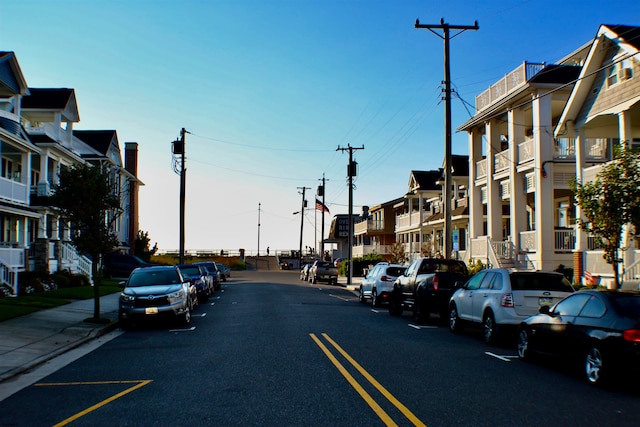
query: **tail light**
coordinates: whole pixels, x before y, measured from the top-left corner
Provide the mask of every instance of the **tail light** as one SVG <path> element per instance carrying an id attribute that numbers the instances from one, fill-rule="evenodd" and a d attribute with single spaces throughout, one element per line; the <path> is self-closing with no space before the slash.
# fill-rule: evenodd
<path id="1" fill-rule="evenodd" d="M 438 276 L 434 276 L 432 284 L 433 284 L 433 289 L 436 291 L 440 290 L 439 289 L 439 280 Z"/>
<path id="2" fill-rule="evenodd" d="M 627 330 L 623 331 L 623 336 L 624 340 L 632 342 L 640 342 L 640 330 L 636 329 L 629 329 L 631 330 Z"/>
<path id="3" fill-rule="evenodd" d="M 509 307 L 513 308 L 514 306 L 513 295 L 510 293 L 506 294 L 503 294 L 501 298 L 501 306 L 505 307 Z"/>
<path id="4" fill-rule="evenodd" d="M 380 278 L 381 281 L 388 282 L 393 282 L 394 280 L 394 278 L 384 275 L 383 274 Z"/>

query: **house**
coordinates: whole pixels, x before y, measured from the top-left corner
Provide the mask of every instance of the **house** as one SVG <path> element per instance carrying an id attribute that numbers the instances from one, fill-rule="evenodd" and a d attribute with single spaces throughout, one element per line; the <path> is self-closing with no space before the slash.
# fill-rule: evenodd
<path id="1" fill-rule="evenodd" d="M 552 270 L 560 264 L 571 265 L 575 227 L 575 215 L 569 182 L 575 175 L 575 148 L 571 140 L 554 138 L 554 131 L 581 71 L 590 47 L 586 44 L 555 64 L 525 62 L 476 97 L 476 114 L 457 129 L 468 133 L 469 155 L 468 205 L 469 211 L 469 246 L 465 255 L 466 261 L 479 260 L 486 264 L 497 266 Z M 594 147 L 588 160 L 594 164 L 610 160 L 610 147 L 605 139 L 590 142 Z"/>
<path id="2" fill-rule="evenodd" d="M 108 172 L 122 203 L 123 214 L 117 221 L 114 229 L 124 250 L 131 252 L 138 228 L 137 196 L 139 187 L 143 183 L 137 179 L 137 143 L 126 143 L 125 165 L 121 156 L 116 131 L 74 131 L 72 126 L 79 121 L 78 108 L 74 89 L 65 88 L 28 88 L 14 52 L 0 52 L 0 151 L 2 159 L 2 175 L 0 179 L 0 212 L 2 231 L 0 238 L 0 279 L 14 296 L 18 292 L 17 273 L 28 270 L 41 270 L 51 272 L 65 269 L 90 275 L 92 260 L 78 253 L 71 244 L 72 225 L 63 222 L 52 208 L 47 205 L 47 198 L 58 181 L 58 173 L 61 167 L 79 163 L 89 163 Z"/>
<path id="3" fill-rule="evenodd" d="M 558 117 L 554 133 L 555 140 L 565 141 L 565 145 L 575 150 L 573 172 L 580 183 L 593 180 L 602 167 L 602 161 L 611 159 L 612 146 L 619 144 L 636 148 L 640 146 L 640 27 L 620 25 L 601 25 L 594 39 L 587 48 L 583 65 L 562 112 Z M 574 276 L 578 282 L 584 270 L 609 278 L 613 275 L 611 267 L 603 261 L 601 251 L 593 247 L 592 240 L 585 232 L 574 226 L 571 221 Z M 640 259 L 637 242 L 632 241 L 628 233 L 628 239 L 625 243 L 623 280 L 638 282 Z M 575 205 L 575 212 L 568 208 L 568 213 L 575 218 L 580 218 L 582 214 L 580 207 Z"/>
<path id="4" fill-rule="evenodd" d="M 352 251 L 352 257 L 362 257 L 370 254 L 389 255 L 391 252 L 391 247 L 396 243 L 395 226 L 395 215 L 394 206 L 403 200 L 399 198 L 394 200 L 379 204 L 370 208 L 363 207 L 362 220 L 354 224 L 354 241 Z"/>

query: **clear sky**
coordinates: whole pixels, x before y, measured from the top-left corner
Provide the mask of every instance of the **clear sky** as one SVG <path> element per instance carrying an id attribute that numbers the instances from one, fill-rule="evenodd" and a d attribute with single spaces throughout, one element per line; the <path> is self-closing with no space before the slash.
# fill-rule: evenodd
<path id="1" fill-rule="evenodd" d="M 300 187 L 307 187 L 308 208 L 305 212 L 303 246 L 313 246 L 320 235 L 320 212 L 314 210 L 314 195 L 323 173 L 327 180 L 326 201 L 332 215 L 326 216 L 326 232 L 333 215 L 348 213 L 346 174 L 348 155 L 335 149 L 348 146 L 365 148 L 354 152 L 358 167 L 354 193 L 354 213 L 360 213 L 362 205 L 373 206 L 405 195 L 410 171 L 441 168 L 444 154 L 443 40 L 429 30 L 413 28 L 417 17 L 424 24 L 472 25 L 478 20 L 479 31 L 466 31 L 451 40 L 451 78 L 455 92 L 452 105 L 454 130 L 472 115 L 475 96 L 525 61 L 553 63 L 594 38 L 600 24 L 640 25 L 640 2 L 606 3 L 591 0 L 557 1 L 312 0 L 0 0 L 0 50 L 15 52 L 29 87 L 75 88 L 81 120 L 74 129 L 116 129 L 122 150 L 126 141 L 139 143 L 139 178 L 145 183 L 140 192 L 140 226 L 163 251 L 179 248 L 179 177 L 172 170 L 171 142 L 179 137 L 181 127 L 186 129 L 187 176 L 185 245 L 187 250 L 228 249 L 298 249 L 300 237 Z M 468 154 L 466 134 L 454 133 L 453 154 Z"/>

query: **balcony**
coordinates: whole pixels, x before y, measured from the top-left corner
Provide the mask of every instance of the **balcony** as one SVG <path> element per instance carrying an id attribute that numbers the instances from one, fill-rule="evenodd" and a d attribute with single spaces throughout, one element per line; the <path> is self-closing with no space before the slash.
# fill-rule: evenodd
<path id="1" fill-rule="evenodd" d="M 533 160 L 535 156 L 534 143 L 534 139 L 528 139 L 518 145 L 518 164 L 522 164 L 527 162 Z"/>
<path id="2" fill-rule="evenodd" d="M 380 220 L 367 219 L 357 223 L 354 226 L 354 234 L 358 235 L 371 234 L 369 233 L 379 232 L 384 230 L 384 221 Z"/>
<path id="3" fill-rule="evenodd" d="M 353 246 L 352 251 L 352 257 L 361 257 L 372 254 L 386 255 L 391 253 L 391 246 L 387 245 L 360 245 L 356 246 Z"/>
<path id="4" fill-rule="evenodd" d="M 421 224 L 421 214 L 418 210 L 413 212 L 399 215 L 396 218 L 396 231 L 406 229 L 419 227 Z"/>
<path id="5" fill-rule="evenodd" d="M 487 163 L 486 159 L 483 159 L 476 162 L 476 174 L 475 179 L 477 179 L 486 178 L 487 174 Z"/>
<path id="6" fill-rule="evenodd" d="M 12 203 L 28 206 L 29 202 L 29 193 L 27 185 L 20 182 L 2 177 L 0 177 L 0 200 L 6 201 Z"/>
<path id="7" fill-rule="evenodd" d="M 509 151 L 505 150 L 498 153 L 494 156 L 494 169 L 496 173 L 502 172 L 503 171 L 508 170 L 511 161 Z"/>
<path id="8" fill-rule="evenodd" d="M 480 112 L 513 92 L 523 85 L 535 75 L 542 70 L 545 66 L 544 64 L 532 63 L 525 62 L 514 70 L 506 75 L 493 85 L 476 97 L 475 103 L 477 112 Z"/>

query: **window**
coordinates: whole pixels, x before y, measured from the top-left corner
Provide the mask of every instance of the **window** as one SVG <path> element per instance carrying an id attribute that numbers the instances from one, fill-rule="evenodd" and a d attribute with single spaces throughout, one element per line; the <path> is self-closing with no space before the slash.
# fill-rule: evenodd
<path id="1" fill-rule="evenodd" d="M 476 274 L 467 282 L 466 286 L 465 284 L 465 289 L 470 290 L 475 290 L 479 288 L 482 281 L 482 280 L 486 274 L 486 272 L 480 272 Z"/>
<path id="2" fill-rule="evenodd" d="M 557 304 L 553 311 L 557 314 L 563 316 L 577 316 L 586 302 L 591 296 L 587 294 L 578 294 L 573 296 L 569 297 L 562 301 Z"/>
<path id="3" fill-rule="evenodd" d="M 618 76 L 617 67 L 615 64 L 608 69 L 607 84 L 609 87 L 614 85 L 619 82 L 618 81 Z"/>
<path id="4" fill-rule="evenodd" d="M 594 318 L 598 318 L 603 316 L 606 310 L 604 305 L 597 297 L 592 295 L 589 299 L 580 313 L 580 316 L 585 317 Z"/>

